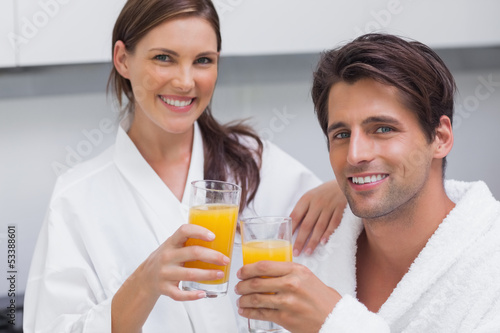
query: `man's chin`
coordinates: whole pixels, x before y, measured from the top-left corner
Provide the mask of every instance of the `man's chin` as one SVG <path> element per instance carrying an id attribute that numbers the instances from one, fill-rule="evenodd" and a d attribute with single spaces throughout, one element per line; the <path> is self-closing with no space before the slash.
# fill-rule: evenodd
<path id="1" fill-rule="evenodd" d="M 351 202 L 354 200 L 348 200 L 349 206 L 354 215 L 360 218 L 365 219 L 376 219 L 384 216 L 387 215 L 387 212 L 377 205 L 372 206 L 364 205 L 357 204 L 356 202 Z"/>

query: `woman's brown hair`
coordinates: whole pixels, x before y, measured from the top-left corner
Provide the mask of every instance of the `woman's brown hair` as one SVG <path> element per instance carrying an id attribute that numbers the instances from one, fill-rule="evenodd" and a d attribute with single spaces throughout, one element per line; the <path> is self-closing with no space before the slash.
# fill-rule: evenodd
<path id="1" fill-rule="evenodd" d="M 339 48 L 324 52 L 313 75 L 312 97 L 319 122 L 324 134 L 327 135 L 328 119 L 328 97 L 332 86 L 338 82 L 354 83 L 363 78 L 369 78 L 384 84 L 397 87 L 402 103 L 416 114 L 420 125 L 430 143 L 434 138 L 436 129 L 439 125 L 441 116 L 446 115 L 453 122 L 454 97 L 456 86 L 452 75 L 442 60 L 431 48 L 417 41 L 407 41 L 397 36 L 385 34 L 368 34 L 359 37 L 351 42 Z M 443 173 L 447 162 L 444 157 L 443 162 Z"/>
<path id="2" fill-rule="evenodd" d="M 260 182 L 260 172 L 263 144 L 255 132 L 249 127 L 241 122 L 235 122 L 224 125 L 219 124 L 213 116 L 209 105 L 197 121 L 201 131 L 204 143 L 204 178 L 213 180 L 234 181 L 242 187 L 240 211 L 244 209 L 254 198 Z M 211 0 L 128 0 L 122 10 L 115 24 L 112 39 L 112 52 L 117 41 L 121 40 L 125 45 L 127 51 L 133 53 L 136 45 L 148 32 L 160 24 L 168 20 L 184 17 L 200 17 L 210 23 L 216 35 L 217 43 L 217 51 L 221 51 L 221 39 L 219 18 Z M 111 71 L 108 83 L 108 90 L 111 89 L 119 104 L 126 114 L 134 112 L 135 99 L 130 81 L 119 74 L 114 67 Z M 257 143 L 253 149 L 239 141 L 243 137 L 249 137 Z M 122 94 L 128 101 L 124 108 Z"/>

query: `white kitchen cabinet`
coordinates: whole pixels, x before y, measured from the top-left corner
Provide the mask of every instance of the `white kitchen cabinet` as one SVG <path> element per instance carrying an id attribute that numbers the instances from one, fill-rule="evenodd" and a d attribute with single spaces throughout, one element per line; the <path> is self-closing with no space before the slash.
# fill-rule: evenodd
<path id="1" fill-rule="evenodd" d="M 213 0 L 221 18 L 223 41 L 222 54 L 228 56 L 303 53 L 316 53 L 333 47 L 364 33 L 376 31 L 384 31 L 416 39 L 436 48 L 478 47 L 500 45 L 500 21 L 497 16 L 500 11 L 500 1 L 496 0 L 417 0 L 224 0 Z M 17 1 L 17 30 L 20 37 L 17 66 L 30 66 L 98 62 L 108 62 L 111 58 L 111 33 L 114 22 L 126 0 L 7 0 L 8 4 Z M 2 55 L 8 63 L 14 55 Z"/>
<path id="2" fill-rule="evenodd" d="M 1 36 L 0 41 L 0 68 L 9 67 L 14 67 L 16 64 L 16 36 L 14 14 L 14 0 L 2 0 L 0 3 L 0 32 Z"/>
<path id="3" fill-rule="evenodd" d="M 250 55 L 318 52 L 335 46 L 362 34 L 375 31 L 384 31 L 416 39 L 435 48 L 470 47 L 500 45 L 500 21 L 497 16 L 500 11 L 500 1 L 496 0 L 417 0 L 268 0 L 214 0 L 221 16 L 223 35 L 223 55 Z"/>
<path id="4" fill-rule="evenodd" d="M 114 22 L 126 0 L 16 0 L 18 4 L 18 28 L 20 35 L 25 38 L 19 48 L 19 66 L 47 65 L 98 62 L 109 61 L 111 53 L 111 35 Z"/>

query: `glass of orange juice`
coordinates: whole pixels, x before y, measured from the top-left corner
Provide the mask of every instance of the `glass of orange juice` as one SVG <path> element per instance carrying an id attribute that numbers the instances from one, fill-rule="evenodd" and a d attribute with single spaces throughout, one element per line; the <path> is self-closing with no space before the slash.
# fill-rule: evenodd
<path id="1" fill-rule="evenodd" d="M 264 260 L 277 261 L 292 261 L 292 221 L 290 217 L 261 217 L 242 218 L 240 222 L 242 244 L 243 264 L 245 265 Z M 271 332 L 276 333 L 289 332 L 282 327 L 274 322 L 249 319 L 248 324 L 249 332 L 254 333 L 260 333 Z"/>
<path id="2" fill-rule="evenodd" d="M 210 242 L 203 241 L 198 239 L 188 239 L 184 246 L 191 246 L 195 245 L 217 250 L 231 259 L 238 216 L 241 193 L 241 186 L 226 182 L 210 180 L 199 180 L 191 183 L 190 205 L 189 216 L 189 223 L 199 225 L 206 228 L 215 234 L 215 239 Z M 191 261 L 184 264 L 185 267 L 193 268 L 222 270 L 225 273 L 224 278 L 216 280 L 200 281 L 182 281 L 182 290 L 202 290 L 206 292 L 207 297 L 212 298 L 227 295 L 230 265 L 220 266 L 200 261 Z"/>

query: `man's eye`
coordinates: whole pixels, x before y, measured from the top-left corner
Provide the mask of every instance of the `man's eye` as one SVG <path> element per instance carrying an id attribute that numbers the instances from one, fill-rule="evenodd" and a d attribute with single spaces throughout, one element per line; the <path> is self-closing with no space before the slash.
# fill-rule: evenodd
<path id="1" fill-rule="evenodd" d="M 387 133 L 392 131 L 392 128 L 388 127 L 381 127 L 377 129 L 376 133 Z"/>
<path id="2" fill-rule="evenodd" d="M 155 60 L 163 61 L 163 62 L 171 60 L 170 59 L 170 57 L 169 56 L 165 54 L 163 54 L 155 56 Z"/>
<path id="3" fill-rule="evenodd" d="M 334 137 L 334 139 L 342 139 L 349 138 L 349 133 L 345 132 L 343 132 L 336 134 Z"/>

